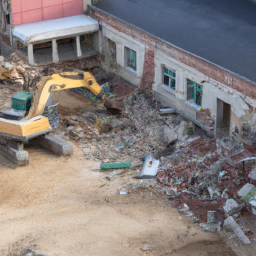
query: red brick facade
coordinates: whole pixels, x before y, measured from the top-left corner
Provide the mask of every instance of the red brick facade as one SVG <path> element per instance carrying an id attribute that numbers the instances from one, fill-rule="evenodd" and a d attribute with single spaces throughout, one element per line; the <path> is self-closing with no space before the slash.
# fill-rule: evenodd
<path id="1" fill-rule="evenodd" d="M 154 79 L 154 68 L 152 68 L 152 62 L 154 62 L 152 59 L 154 55 L 154 49 L 164 47 L 168 48 L 168 55 L 173 58 L 197 70 L 210 78 L 220 82 L 241 93 L 256 100 L 256 86 L 249 82 L 208 62 L 183 51 L 160 40 L 153 37 L 137 28 L 133 27 L 98 10 L 93 7 L 91 9 L 91 15 L 96 19 L 101 21 L 110 26 L 116 30 L 125 34 L 133 38 L 142 43 L 151 50 L 146 50 L 144 70 L 142 82 L 142 86 L 149 86 Z M 150 83 L 148 79 L 152 79 Z"/>
<path id="2" fill-rule="evenodd" d="M 141 83 L 141 87 L 145 88 L 150 90 L 151 89 L 154 82 L 155 72 L 155 67 L 154 58 L 155 54 L 154 50 L 147 47 L 145 53 L 144 67 L 143 71 L 143 75 Z"/>

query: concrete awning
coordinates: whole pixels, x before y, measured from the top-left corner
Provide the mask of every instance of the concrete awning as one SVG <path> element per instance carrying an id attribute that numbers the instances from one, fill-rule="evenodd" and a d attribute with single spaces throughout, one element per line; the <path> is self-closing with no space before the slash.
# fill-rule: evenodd
<path id="1" fill-rule="evenodd" d="M 19 25 L 14 27 L 12 31 L 13 36 L 19 38 L 25 45 L 32 43 L 41 42 L 59 38 L 72 37 L 78 35 L 89 34 L 87 33 L 95 32 L 99 30 L 99 25 L 97 21 L 92 18 L 88 17 L 84 15 L 77 15 L 79 16 L 74 16 L 63 18 L 44 21 L 38 22 Z"/>

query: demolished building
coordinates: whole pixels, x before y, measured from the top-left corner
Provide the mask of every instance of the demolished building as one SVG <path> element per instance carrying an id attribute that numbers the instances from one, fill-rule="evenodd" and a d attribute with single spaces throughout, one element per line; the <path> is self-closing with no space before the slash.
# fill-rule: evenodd
<path id="1" fill-rule="evenodd" d="M 252 144 L 255 140 L 256 79 L 255 74 L 256 60 L 253 28 L 256 5 L 249 1 L 233 1 L 231 9 L 229 0 L 220 2 L 198 1 L 163 1 L 147 0 L 130 2 L 126 0 L 92 1 L 75 0 L 65 1 L 12 1 L 2 0 L 2 11 L 3 15 L 2 24 L 2 55 L 9 51 L 8 45 L 14 49 L 27 55 L 29 63 L 33 65 L 37 62 L 57 62 L 62 59 L 85 55 L 91 51 L 99 53 L 102 64 L 105 69 L 117 74 L 127 81 L 134 85 L 152 89 L 160 102 L 171 107 L 194 122 L 213 136 L 219 137 L 232 135 L 239 136 L 247 143 Z M 67 45 L 72 46 L 76 55 L 68 54 Z M 12 24 L 8 30 L 8 20 Z M 80 49 L 84 42 L 84 49 Z"/>
<path id="2" fill-rule="evenodd" d="M 256 92 L 255 87 L 255 66 L 254 37 L 249 24 L 253 23 L 253 17 L 256 5 L 248 1 L 232 1 L 232 8 L 230 8 L 230 1 L 215 2 L 203 1 L 144 1 L 137 2 L 109 0 L 97 3 L 91 7 L 91 16 L 100 21 L 102 29 L 98 34 L 103 46 L 107 41 L 115 45 L 116 53 L 116 61 L 122 68 L 119 74 L 134 84 L 143 86 L 153 90 L 160 101 L 165 103 L 184 115 L 209 132 L 218 136 L 225 136 L 235 134 L 241 136 L 249 142 L 254 136 L 254 113 Z M 101 54 L 106 55 L 105 49 L 101 47 Z M 241 42 L 238 38 L 242 38 Z"/>

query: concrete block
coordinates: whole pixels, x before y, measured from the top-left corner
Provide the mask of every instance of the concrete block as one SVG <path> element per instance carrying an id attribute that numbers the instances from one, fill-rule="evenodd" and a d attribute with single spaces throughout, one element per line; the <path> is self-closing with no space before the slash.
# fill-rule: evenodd
<path id="1" fill-rule="evenodd" d="M 50 150 L 55 153 L 59 155 L 68 156 L 66 155 L 71 155 L 73 152 L 72 144 L 66 141 L 54 136 L 50 135 L 45 135 L 47 136 L 36 137 L 38 138 L 33 139 L 33 141 L 39 144 L 45 148 Z"/>
<path id="2" fill-rule="evenodd" d="M 250 179 L 250 183 L 254 185 L 256 185 L 256 168 L 255 168 L 249 173 L 248 178 Z"/>
<path id="3" fill-rule="evenodd" d="M 5 157 L 18 166 L 23 166 L 28 165 L 29 161 L 28 154 L 28 152 L 24 150 L 17 150 L 10 147 L 0 147 L 0 154 L 4 155 Z"/>
<path id="4" fill-rule="evenodd" d="M 256 195 L 256 187 L 253 185 L 249 183 L 245 184 L 238 192 L 238 195 L 242 197 L 242 201 L 243 200 L 247 203 L 249 203 L 249 199 L 254 196 Z"/>
<path id="5" fill-rule="evenodd" d="M 241 197 L 243 197 L 247 195 L 251 190 L 251 189 L 255 186 L 249 183 L 245 184 L 238 192 L 238 195 Z"/>
<path id="6" fill-rule="evenodd" d="M 223 208 L 226 213 L 233 209 L 234 208 L 238 206 L 238 205 L 234 199 L 228 199 L 223 207 Z"/>

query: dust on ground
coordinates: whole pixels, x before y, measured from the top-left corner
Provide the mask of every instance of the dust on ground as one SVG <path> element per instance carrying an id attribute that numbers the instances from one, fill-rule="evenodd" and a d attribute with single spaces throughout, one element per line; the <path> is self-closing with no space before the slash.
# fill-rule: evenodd
<path id="1" fill-rule="evenodd" d="M 99 163 L 86 159 L 81 148 L 73 144 L 74 154 L 70 157 L 59 157 L 36 145 L 29 145 L 25 147 L 29 154 L 30 162 L 27 167 L 9 168 L 0 163 L 0 237 L 0 256 L 18 256 L 28 248 L 32 248 L 41 253 L 45 253 L 52 256 L 69 256 L 74 254 L 78 256 L 91 255 L 168 255 L 172 256 L 185 255 L 206 255 L 230 256 L 237 255 L 223 241 L 217 233 L 204 232 L 191 218 L 178 214 L 177 209 L 171 207 L 170 201 L 156 194 L 150 187 L 138 189 L 133 193 L 126 195 L 119 195 L 118 192 L 123 190 L 132 179 L 125 173 L 116 179 L 110 181 L 106 179 L 106 173 L 96 171 L 99 167 Z M 67 106 L 69 114 L 82 104 L 86 108 L 93 108 L 86 99 L 76 102 L 68 98 L 71 104 Z M 8 93 L 12 94 L 11 88 Z"/>
<path id="2" fill-rule="evenodd" d="M 96 163 L 85 159 L 82 150 L 73 145 L 75 153 L 70 157 L 58 157 L 35 145 L 25 148 L 29 151 L 30 161 L 29 166 L 12 169 L 0 165 L 0 219 L 1 225 L 0 256 L 15 255 L 24 249 L 29 247 L 35 249 L 39 252 L 57 256 L 75 255 L 79 256 L 90 255 L 143 255 L 147 252 L 141 250 L 144 244 L 150 244 L 152 249 L 146 255 L 220 255 L 231 256 L 236 255 L 222 240 L 216 233 L 207 233 L 201 230 L 197 224 L 193 224 L 191 218 L 179 215 L 176 209 L 172 208 L 168 202 L 163 201 L 148 189 L 141 190 L 134 194 L 120 195 L 116 192 L 121 190 L 126 183 L 127 176 L 111 181 L 107 181 L 104 173 L 92 171 L 98 167 Z"/>

